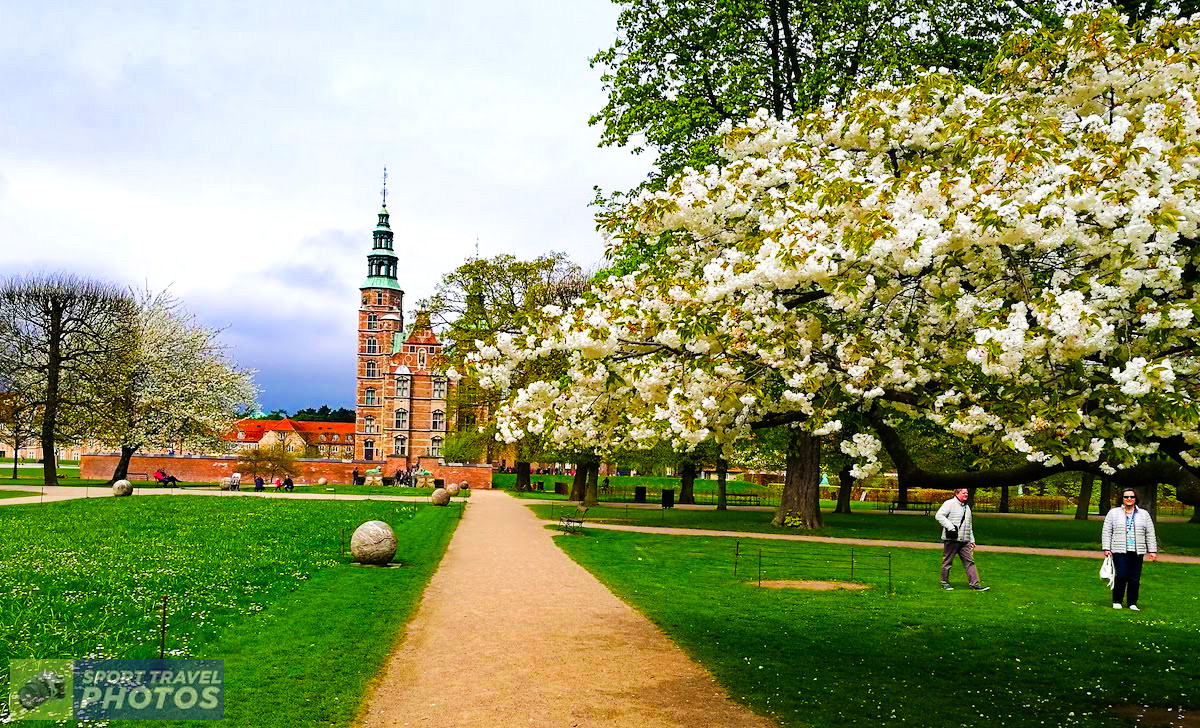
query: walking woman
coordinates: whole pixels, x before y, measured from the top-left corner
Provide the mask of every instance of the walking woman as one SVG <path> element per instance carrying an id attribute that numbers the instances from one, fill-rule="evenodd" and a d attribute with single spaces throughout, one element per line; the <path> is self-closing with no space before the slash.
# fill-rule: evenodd
<path id="1" fill-rule="evenodd" d="M 1123 600 L 1127 598 L 1128 608 L 1138 611 L 1140 578 L 1144 556 L 1153 561 L 1157 559 L 1158 546 L 1153 522 L 1148 513 L 1137 506 L 1138 498 L 1135 490 L 1127 488 L 1122 490 L 1122 505 L 1111 509 L 1105 519 L 1102 532 L 1102 548 L 1104 556 L 1112 556 L 1115 573 L 1113 592 L 1113 609 L 1121 609 Z"/>

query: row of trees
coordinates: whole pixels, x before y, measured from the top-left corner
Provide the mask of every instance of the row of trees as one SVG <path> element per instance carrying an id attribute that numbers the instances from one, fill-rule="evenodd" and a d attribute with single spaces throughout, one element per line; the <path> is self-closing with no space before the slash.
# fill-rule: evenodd
<path id="1" fill-rule="evenodd" d="M 482 385 L 510 394 L 499 411 L 497 433 L 508 442 L 540 437 L 562 449 L 604 453 L 668 443 L 686 451 L 712 442 L 728 456 L 761 434 L 781 427 L 789 472 L 778 520 L 790 515 L 815 527 L 821 439 L 834 439 L 855 478 L 877 471 L 886 450 L 904 488 L 916 483 L 934 488 L 1011 486 L 1069 470 L 1092 473 L 1126 486 L 1171 482 L 1183 502 L 1200 504 L 1200 358 L 1200 248 L 1197 244 L 1200 119 L 1190 92 L 1200 74 L 1198 26 L 1184 22 L 1129 23 L 1111 12 L 1072 17 L 1049 30 L 1013 34 L 980 79 L 942 68 L 909 82 L 855 91 L 842 106 L 831 104 L 787 119 L 765 112 L 719 129 L 721 163 L 671 174 L 601 216 L 618 268 L 566 307 L 547 306 L 515 335 L 501 335 L 472 356 Z M 972 471 L 938 472 L 923 468 L 912 455 L 912 438 L 930 432 L 957 437 L 978 454 Z"/>
<path id="2" fill-rule="evenodd" d="M 170 293 L 136 292 L 109 283 L 66 275 L 12 277 L 0 283 L 0 425 L 15 450 L 37 441 L 42 446 L 45 484 L 57 485 L 56 447 L 67 442 L 95 442 L 122 452 L 113 480 L 125 477 L 130 459 L 138 449 L 217 445 L 235 414 L 253 405 L 256 393 L 250 372 L 237 369 L 227 358 L 214 330 L 201 326 Z"/>

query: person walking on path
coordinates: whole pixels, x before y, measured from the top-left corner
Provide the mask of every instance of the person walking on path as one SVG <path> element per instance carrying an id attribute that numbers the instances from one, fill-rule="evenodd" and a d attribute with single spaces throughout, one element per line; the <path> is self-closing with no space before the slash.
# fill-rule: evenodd
<path id="1" fill-rule="evenodd" d="M 1128 608 L 1137 612 L 1140 587 L 1140 578 L 1144 557 L 1154 562 L 1157 558 L 1158 545 L 1153 521 L 1148 512 L 1137 507 L 1138 497 L 1133 489 L 1125 488 L 1122 492 L 1122 504 L 1110 510 L 1106 516 L 1102 531 L 1102 550 L 1105 557 L 1112 556 L 1115 576 L 1112 592 L 1113 609 L 1122 609 L 1122 602 L 1127 598 Z"/>
<path id="2" fill-rule="evenodd" d="M 973 531 L 971 509 L 967 504 L 968 488 L 960 488 L 955 491 L 955 496 L 945 501 L 935 514 L 936 519 L 942 527 L 943 553 L 941 572 L 941 587 L 948 591 L 953 589 L 949 582 L 949 573 L 956 555 L 960 558 L 967 575 L 969 588 L 978 591 L 986 591 L 991 587 L 981 586 L 973 557 L 975 542 Z"/>

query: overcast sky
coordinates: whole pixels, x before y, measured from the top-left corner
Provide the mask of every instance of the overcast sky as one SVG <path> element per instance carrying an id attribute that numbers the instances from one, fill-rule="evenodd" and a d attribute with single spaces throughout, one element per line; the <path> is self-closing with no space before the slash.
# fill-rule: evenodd
<path id="1" fill-rule="evenodd" d="M 482 257 L 505 253 L 528 258 L 556 249 L 589 267 L 604 255 L 589 206 L 595 184 L 607 190 L 631 187 L 643 178 L 649 161 L 619 149 L 598 149 L 599 130 L 586 122 L 605 103 L 598 72 L 586 60 L 613 39 L 618 7 L 605 0 L 464 0 L 331 3 L 327 0 L 164 2 L 0 2 L 0 275 L 69 272 L 138 287 L 169 288 L 207 325 L 219 327 L 237 365 L 255 370 L 264 409 L 353 405 L 356 307 L 379 205 L 382 167 L 388 166 L 388 202 L 408 311 L 478 247 Z"/>

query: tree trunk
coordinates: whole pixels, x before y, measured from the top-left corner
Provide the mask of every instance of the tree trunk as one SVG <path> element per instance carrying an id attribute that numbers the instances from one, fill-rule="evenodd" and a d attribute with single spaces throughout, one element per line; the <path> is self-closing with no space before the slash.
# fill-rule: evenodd
<path id="1" fill-rule="evenodd" d="M 1145 509 L 1154 521 L 1157 521 L 1158 483 L 1149 483 L 1145 487 L 1138 489 L 1139 499 L 1139 507 Z"/>
<path id="2" fill-rule="evenodd" d="M 528 462 L 517 461 L 516 464 L 516 479 L 514 487 L 518 492 L 531 490 L 531 485 L 530 476 L 531 464 Z"/>
<path id="3" fill-rule="evenodd" d="M 582 503 L 588 507 L 598 505 L 598 482 L 600 465 L 599 460 L 589 461 L 584 469 L 585 477 L 584 497 Z"/>
<path id="4" fill-rule="evenodd" d="M 1009 496 L 1010 494 L 1009 485 L 1006 484 L 1001 487 L 999 510 L 1000 513 L 1010 513 L 1010 505 Z"/>
<path id="5" fill-rule="evenodd" d="M 847 514 L 851 513 L 851 508 L 852 492 L 854 480 L 851 474 L 852 465 L 847 464 L 838 473 L 839 483 L 837 505 L 834 512 Z"/>
<path id="6" fill-rule="evenodd" d="M 62 359 L 62 309 L 55 301 L 51 306 L 49 328 L 47 333 L 48 347 L 46 389 L 44 395 L 44 400 L 41 433 L 44 484 L 48 486 L 58 486 L 56 465 L 55 436 L 57 425 Z"/>
<path id="7" fill-rule="evenodd" d="M 584 497 L 586 488 L 587 471 L 582 461 L 575 464 L 575 472 L 572 481 L 570 491 L 568 497 L 569 501 L 582 501 Z"/>
<path id="8" fill-rule="evenodd" d="M 680 492 L 676 503 L 683 504 L 694 504 L 695 500 L 694 495 L 694 484 L 696 473 L 696 464 L 688 459 L 679 463 L 680 487 Z"/>
<path id="9" fill-rule="evenodd" d="M 808 529 L 819 529 L 823 525 L 819 502 L 820 488 L 820 440 L 809 433 L 799 429 L 791 429 L 786 457 L 786 474 L 779 508 L 772 522 L 778 526 L 785 525 L 785 519 L 792 517 L 800 519 L 799 526 Z"/>
<path id="10" fill-rule="evenodd" d="M 727 486 L 728 462 L 723 458 L 717 458 L 717 510 L 722 511 L 727 510 Z"/>
<path id="11" fill-rule="evenodd" d="M 898 470 L 897 473 L 897 483 L 898 491 L 897 500 L 899 509 L 906 509 L 908 505 L 908 478 Z"/>
<path id="12" fill-rule="evenodd" d="M 1083 473 L 1081 477 L 1080 486 L 1080 490 L 1074 517 L 1075 520 L 1088 520 L 1088 515 L 1095 477 L 1090 473 Z"/>
<path id="13" fill-rule="evenodd" d="M 1193 509 L 1193 514 L 1187 523 L 1200 524 L 1200 506 L 1195 506 Z"/>
<path id="14" fill-rule="evenodd" d="M 120 458 L 108 483 L 110 486 L 117 481 L 127 479 L 129 466 L 132 456 L 141 445 L 134 446 L 122 446 Z"/>
<path id="15" fill-rule="evenodd" d="M 1105 516 L 1112 507 L 1112 495 L 1113 485 L 1112 481 L 1107 478 L 1100 478 L 1101 485 L 1099 497 L 1098 510 L 1099 515 Z"/>

